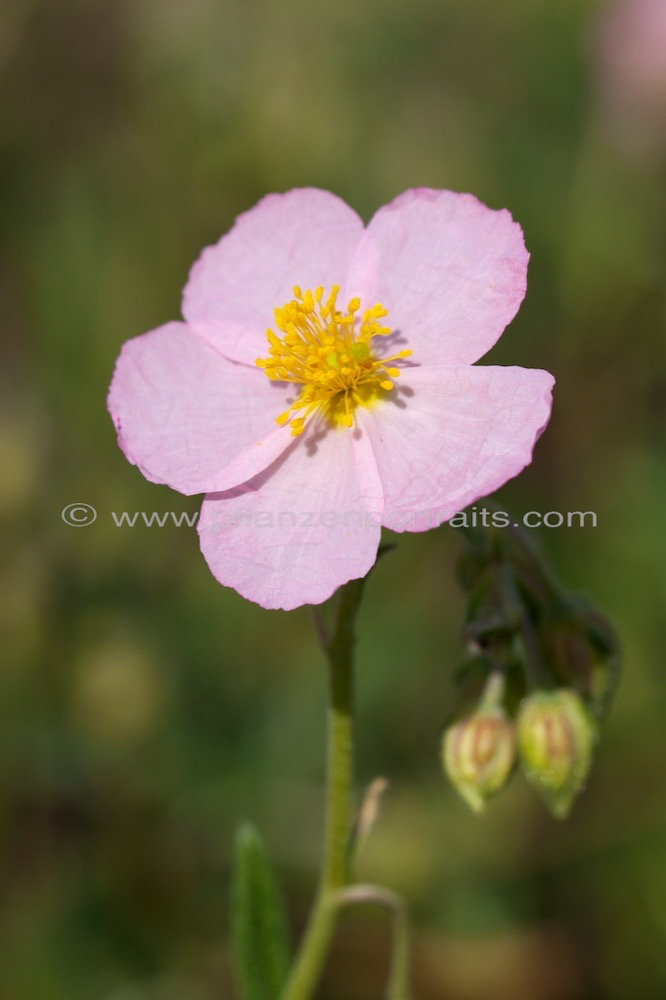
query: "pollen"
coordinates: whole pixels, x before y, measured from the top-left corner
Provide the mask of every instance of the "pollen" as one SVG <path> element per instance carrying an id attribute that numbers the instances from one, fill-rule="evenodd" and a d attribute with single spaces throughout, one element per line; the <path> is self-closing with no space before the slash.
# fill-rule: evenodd
<path id="1" fill-rule="evenodd" d="M 257 359 L 256 364 L 270 380 L 293 383 L 303 387 L 294 401 L 275 421 L 280 425 L 289 425 L 293 437 L 302 434 L 310 416 L 318 413 L 334 426 L 353 427 L 355 409 L 360 405 L 369 407 L 392 391 L 401 371 L 394 363 L 411 355 L 411 350 L 403 350 L 389 357 L 376 356 L 372 344 L 373 338 L 389 336 L 391 329 L 382 323 L 388 312 L 383 305 L 377 304 L 361 312 L 360 298 L 350 299 L 345 312 L 339 309 L 337 303 L 339 288 L 336 284 L 325 300 L 323 287 L 302 291 L 298 285 L 293 288 L 294 299 L 275 310 L 276 331 L 267 329 L 268 357 Z"/>

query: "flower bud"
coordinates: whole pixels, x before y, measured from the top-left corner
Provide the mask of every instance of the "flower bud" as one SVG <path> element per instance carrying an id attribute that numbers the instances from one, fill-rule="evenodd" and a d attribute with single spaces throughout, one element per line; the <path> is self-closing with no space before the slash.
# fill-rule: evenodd
<path id="1" fill-rule="evenodd" d="M 442 755 L 443 764 L 450 780 L 467 803 L 476 812 L 482 811 L 489 796 L 503 787 L 514 765 L 516 754 L 516 739 L 512 723 L 500 707 L 481 709 L 461 719 L 446 730 L 443 738 Z"/>
<path id="2" fill-rule="evenodd" d="M 560 689 L 556 691 L 541 691 L 524 698 L 517 720 L 518 743 L 521 766 L 527 778 L 537 789 L 551 811 L 558 818 L 566 818 L 575 798 L 582 788 L 590 768 L 596 733 L 594 724 L 582 700 L 572 689 Z"/>

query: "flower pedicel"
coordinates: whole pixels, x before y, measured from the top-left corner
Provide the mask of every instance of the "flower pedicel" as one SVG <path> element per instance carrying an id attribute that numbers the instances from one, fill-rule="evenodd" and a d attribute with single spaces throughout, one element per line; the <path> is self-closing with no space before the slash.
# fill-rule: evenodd
<path id="1" fill-rule="evenodd" d="M 381 528 L 418 531 L 436 526 L 520 472 L 530 461 L 534 444 L 549 419 L 553 378 L 545 371 L 516 367 L 472 366 L 496 342 L 524 298 L 528 257 L 520 228 L 506 211 L 491 211 L 472 196 L 427 189 L 410 190 L 377 212 L 367 227 L 343 201 L 325 191 L 303 189 L 264 198 L 214 246 L 207 248 L 192 269 L 183 297 L 184 322 L 172 322 L 126 343 L 117 362 L 108 400 L 122 450 L 147 478 L 187 494 L 206 493 L 199 520 L 200 546 L 216 579 L 264 607 L 288 609 L 325 600 L 342 584 L 365 575 L 375 561 Z"/>

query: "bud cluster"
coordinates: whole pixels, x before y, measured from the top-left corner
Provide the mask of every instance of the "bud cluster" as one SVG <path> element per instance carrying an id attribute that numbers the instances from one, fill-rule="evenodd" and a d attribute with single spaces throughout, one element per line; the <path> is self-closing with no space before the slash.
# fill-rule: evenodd
<path id="1" fill-rule="evenodd" d="M 555 817 L 563 819 L 567 816 L 576 797 L 583 787 L 590 769 L 596 736 L 596 726 L 579 695 L 569 688 L 550 691 L 538 691 L 524 698 L 514 719 L 501 707 L 483 707 L 463 717 L 445 730 L 442 748 L 443 765 L 448 777 L 469 806 L 476 812 L 482 811 L 489 797 L 504 787 L 517 761 L 525 777 L 537 790 Z"/>
<path id="2" fill-rule="evenodd" d="M 597 723 L 609 706 L 619 671 L 619 646 L 611 625 L 588 601 L 561 588 L 524 532 L 481 528 L 465 532 L 468 546 L 460 565 L 460 580 L 469 597 L 464 634 L 471 654 L 457 675 L 468 709 L 444 731 L 441 755 L 445 771 L 462 797 L 477 812 L 483 809 L 488 798 L 504 786 L 517 765 L 557 819 L 567 816 L 589 773 L 598 731 Z"/>

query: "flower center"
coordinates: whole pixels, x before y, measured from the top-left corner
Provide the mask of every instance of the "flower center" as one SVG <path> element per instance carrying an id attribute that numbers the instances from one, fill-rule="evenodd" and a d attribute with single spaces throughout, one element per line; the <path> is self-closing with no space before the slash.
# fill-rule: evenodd
<path id="1" fill-rule="evenodd" d="M 339 286 L 335 285 L 325 301 L 323 286 L 302 292 L 299 286 L 293 287 L 294 299 L 275 310 L 276 325 L 282 336 L 268 328 L 267 336 L 270 347 L 269 357 L 257 359 L 256 365 L 263 369 L 269 379 L 300 384 L 304 387 L 288 410 L 278 416 L 275 421 L 281 425 L 289 423 L 293 437 L 300 435 L 310 414 L 318 410 L 332 425 L 352 427 L 354 411 L 358 405 L 368 406 L 394 388 L 392 379 L 399 377 L 400 370 L 389 363 L 408 357 L 412 351 L 403 350 L 388 358 L 376 358 L 370 345 L 374 337 L 390 335 L 390 328 L 380 324 L 388 311 L 379 303 L 360 314 L 360 300 L 353 297 L 344 313 L 337 309 Z"/>

